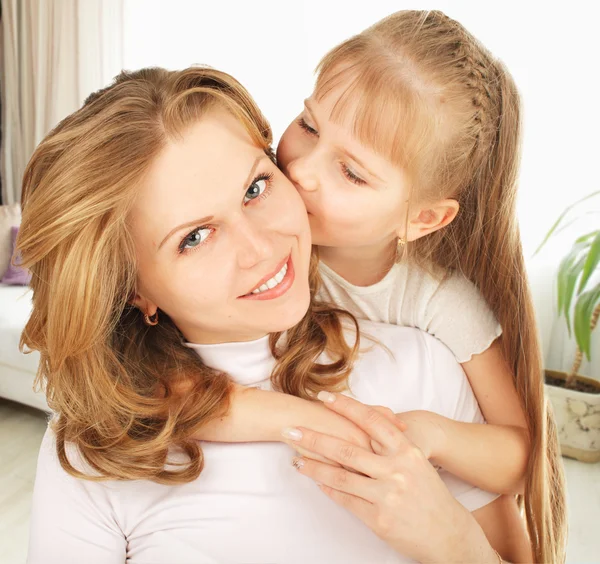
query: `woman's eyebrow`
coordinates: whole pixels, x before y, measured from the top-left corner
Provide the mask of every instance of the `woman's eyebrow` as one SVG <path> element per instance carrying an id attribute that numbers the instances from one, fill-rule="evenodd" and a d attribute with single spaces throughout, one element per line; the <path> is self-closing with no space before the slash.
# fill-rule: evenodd
<path id="1" fill-rule="evenodd" d="M 264 153 L 261 155 L 257 156 L 251 168 L 245 183 L 242 187 L 246 189 L 247 189 L 254 178 L 255 172 L 260 162 L 264 159 L 268 159 L 269 157 Z"/>
<path id="2" fill-rule="evenodd" d="M 172 235 L 185 228 L 206 224 L 214 219 L 214 216 L 207 216 L 202 218 L 183 223 L 172 229 L 164 238 L 158 246 L 157 251 L 161 249 L 164 244 Z M 252 165 L 247 178 L 245 182 L 242 186 L 243 189 L 247 189 L 254 177 L 256 169 L 262 160 L 269 158 L 265 153 L 257 156 Z"/>
<path id="3" fill-rule="evenodd" d="M 180 225 L 172 229 L 164 238 L 158 246 L 157 251 L 161 249 L 164 244 L 171 236 L 184 228 L 201 225 L 205 224 L 213 220 L 214 216 L 208 216 L 195 220 L 190 221 Z"/>

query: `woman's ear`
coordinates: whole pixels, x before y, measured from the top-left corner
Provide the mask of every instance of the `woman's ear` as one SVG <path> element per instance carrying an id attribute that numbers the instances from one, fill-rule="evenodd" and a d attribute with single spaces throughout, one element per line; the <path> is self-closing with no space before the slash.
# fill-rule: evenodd
<path id="1" fill-rule="evenodd" d="M 128 301 L 128 303 L 137 308 L 144 314 L 146 314 L 150 317 L 154 316 L 157 311 L 158 306 L 152 302 L 148 299 L 142 296 L 138 292 L 132 295 Z"/>
<path id="2" fill-rule="evenodd" d="M 427 205 L 417 210 L 417 215 L 410 219 L 407 226 L 406 235 L 407 241 L 413 241 L 441 229 L 451 223 L 455 218 L 459 210 L 459 203 L 453 199 L 446 199 L 438 202 L 432 205 Z"/>

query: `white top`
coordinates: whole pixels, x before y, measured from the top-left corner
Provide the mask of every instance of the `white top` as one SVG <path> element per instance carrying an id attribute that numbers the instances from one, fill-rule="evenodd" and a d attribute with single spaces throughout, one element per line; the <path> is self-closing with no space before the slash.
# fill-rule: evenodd
<path id="1" fill-rule="evenodd" d="M 145 481 L 97 482 L 75 479 L 62 470 L 56 456 L 53 433 L 47 430 L 40 452 L 33 501 L 28 564 L 221 564 L 240 563 L 383 564 L 409 561 L 390 549 L 359 520 L 325 496 L 312 480 L 298 473 L 291 465 L 293 450 L 283 443 L 260 443 L 238 444 L 204 443 L 205 469 L 197 480 L 183 485 L 167 486 Z M 371 344 L 357 362 L 350 383 L 354 395 L 363 402 L 388 406 L 397 412 L 425 408 L 462 421 L 483 422 L 482 415 L 464 374 L 448 349 L 431 337 L 414 329 L 361 322 L 361 333 L 373 336 L 390 350 Z M 226 371 L 238 383 L 269 388 L 269 378 L 274 364 L 266 337 L 254 342 L 217 345 L 191 345 L 209 366 Z M 442 478 L 459 501 L 471 511 L 483 506 L 497 498 L 441 471 Z M 69 458 L 80 467 L 81 463 L 71 449 Z"/>
<path id="2" fill-rule="evenodd" d="M 416 265 L 405 263 L 396 263 L 383 279 L 374 285 L 364 287 L 352 285 L 321 261 L 320 270 L 323 283 L 318 297 L 345 309 L 358 318 L 402 326 L 419 328 L 442 341 L 453 353 L 459 363 L 468 362 L 473 355 L 484 352 L 501 335 L 502 330 L 489 306 L 477 288 L 465 277 L 457 273 L 447 277 L 442 275 L 438 278 Z"/>

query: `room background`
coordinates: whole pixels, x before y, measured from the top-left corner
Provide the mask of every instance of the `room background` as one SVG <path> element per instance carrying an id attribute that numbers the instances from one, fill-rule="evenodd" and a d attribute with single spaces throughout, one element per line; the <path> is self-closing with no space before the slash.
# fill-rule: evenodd
<path id="1" fill-rule="evenodd" d="M 2 204 L 17 204 L 20 198 L 20 177 L 36 145 L 58 121 L 79 107 L 90 93 L 106 85 L 120 70 L 154 66 L 178 69 L 194 64 L 207 64 L 230 73 L 246 86 L 273 126 L 276 142 L 312 91 L 315 67 L 322 56 L 339 42 L 389 14 L 400 9 L 440 9 L 463 24 L 508 66 L 522 95 L 524 111 L 524 138 L 518 209 L 522 237 L 547 369 L 569 370 L 576 349 L 563 320 L 556 314 L 556 274 L 560 261 L 576 236 L 598 228 L 600 207 L 585 206 L 583 215 L 535 255 L 536 249 L 565 206 L 600 188 L 598 178 L 600 114 L 598 110 L 600 37 L 598 30 L 600 4 L 591 0 L 528 2 L 508 0 L 501 3 L 471 0 L 441 0 L 435 3 L 422 0 L 372 0 L 368 2 L 308 0 L 0 0 L 1 12 L 2 157 L 0 161 Z M 570 491 L 572 512 L 578 515 L 572 535 L 581 546 L 570 545 L 571 562 L 600 562 L 600 545 L 594 533 L 600 513 L 600 489 L 589 486 Z M 0 538 L 11 538 L 19 545 L 19 534 L 26 535 L 27 499 L 25 494 L 18 530 L 0 519 Z M 600 374 L 600 328 L 592 335 L 592 362 L 583 361 L 582 374 Z M 569 465 L 571 484 L 583 479 L 600 483 L 598 470 Z M 0 430 L 0 446 L 13 439 L 5 424 Z M 21 452 L 24 443 L 14 438 L 15 453 Z M 590 559 L 591 546 L 597 548 L 597 558 Z M 14 399 L 4 393 L 0 381 L 0 396 Z M 25 488 L 33 478 L 21 479 Z M 0 478 L 6 470 L 0 461 Z M 8 500 L 0 495 L 0 507 Z M 2 446 L 5 456 L 11 450 Z"/>

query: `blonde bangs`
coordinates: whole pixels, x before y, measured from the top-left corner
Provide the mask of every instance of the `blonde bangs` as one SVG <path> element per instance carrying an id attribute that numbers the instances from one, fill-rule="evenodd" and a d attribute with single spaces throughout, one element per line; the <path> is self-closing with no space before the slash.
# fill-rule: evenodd
<path id="1" fill-rule="evenodd" d="M 436 138 L 439 127 L 439 112 L 432 111 L 432 97 L 425 97 L 419 88 L 415 88 L 412 80 L 406 78 L 410 69 L 400 69 L 386 58 L 368 53 L 363 53 L 350 63 L 334 50 L 323 59 L 317 70 L 318 74 L 315 91 L 316 100 L 321 100 L 336 90 L 343 89 L 339 95 L 329 118 L 334 123 L 348 127 L 358 141 L 404 171 L 412 181 L 426 182 L 428 175 L 424 163 L 431 165 L 436 147 L 431 141 Z"/>

